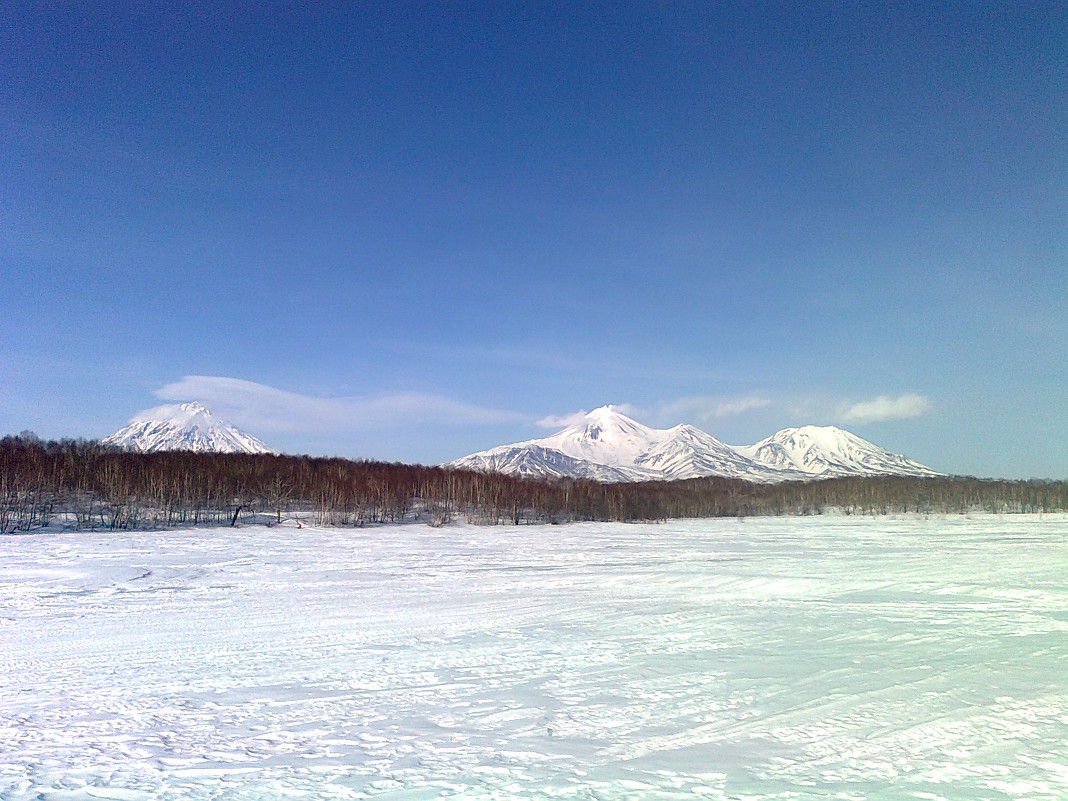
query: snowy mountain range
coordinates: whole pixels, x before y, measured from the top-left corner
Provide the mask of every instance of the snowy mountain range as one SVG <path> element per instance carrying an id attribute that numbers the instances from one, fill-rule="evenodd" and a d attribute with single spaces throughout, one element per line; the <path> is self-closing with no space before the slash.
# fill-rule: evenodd
<path id="1" fill-rule="evenodd" d="M 124 427 L 104 439 L 103 444 L 140 452 L 171 451 L 183 451 L 257 454 L 275 452 L 255 437 L 212 415 L 210 411 L 199 403 L 190 402 L 180 404 L 159 406 L 139 413 Z"/>
<path id="2" fill-rule="evenodd" d="M 531 477 L 575 477 L 607 482 L 673 480 L 708 476 L 732 477 L 758 482 L 813 479 L 854 475 L 936 476 L 937 472 L 834 426 L 786 428 L 751 446 L 730 446 L 689 424 L 660 430 L 646 426 L 607 406 L 593 410 L 579 422 L 545 438 L 496 447 L 449 462 L 446 466 Z M 126 426 L 103 440 L 104 444 L 141 452 L 186 450 L 200 452 L 245 453 L 276 453 L 259 439 L 218 418 L 197 402 L 161 406 L 141 412 Z"/>
<path id="3" fill-rule="evenodd" d="M 834 426 L 811 426 L 784 429 L 752 446 L 731 446 L 690 425 L 679 425 L 669 429 L 656 429 L 642 425 L 607 405 L 588 413 L 583 420 L 549 437 L 497 447 L 452 461 L 445 466 L 534 477 L 580 477 L 609 482 L 680 479 L 710 476 L 731 477 L 766 483 L 788 480 L 805 480 L 854 475 L 890 475 L 933 476 L 941 474 Z"/>

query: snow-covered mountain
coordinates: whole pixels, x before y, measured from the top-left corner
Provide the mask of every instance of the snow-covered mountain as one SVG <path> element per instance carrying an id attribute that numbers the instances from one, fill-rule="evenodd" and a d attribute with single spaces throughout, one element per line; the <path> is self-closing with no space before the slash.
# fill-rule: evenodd
<path id="1" fill-rule="evenodd" d="M 141 452 L 170 451 L 186 451 L 232 453 L 276 453 L 257 438 L 212 415 L 208 409 L 197 402 L 155 407 L 139 413 L 124 427 L 104 439 L 103 444 Z"/>
<path id="2" fill-rule="evenodd" d="M 691 426 L 682 425 L 669 429 L 656 429 L 642 425 L 608 405 L 592 411 L 582 420 L 549 437 L 506 445 L 458 459 L 447 466 L 487 471 L 496 471 L 519 475 L 556 477 L 563 476 L 582 477 L 611 482 L 678 479 L 713 475 L 739 477 L 758 481 L 779 480 L 782 472 L 759 464 L 711 436 Z"/>
<path id="3" fill-rule="evenodd" d="M 679 425 L 669 429 L 656 429 L 642 425 L 607 405 L 588 413 L 583 420 L 548 437 L 498 447 L 457 459 L 445 466 L 524 476 L 549 477 L 580 477 L 609 482 L 682 479 L 709 476 L 735 477 L 758 482 L 813 479 L 849 475 L 900 475 L 931 476 L 939 473 L 832 426 L 785 429 L 752 446 L 731 446 L 690 425 Z"/>
<path id="4" fill-rule="evenodd" d="M 667 435 L 639 458 L 639 464 L 645 468 L 660 471 L 662 477 L 671 480 L 697 477 L 714 476 L 737 478 L 760 482 L 784 480 L 803 477 L 787 469 L 771 472 L 767 467 L 703 431 L 691 425 L 679 425 L 667 430 Z"/>
<path id="5" fill-rule="evenodd" d="M 797 471 L 819 478 L 853 475 L 887 474 L 891 475 L 932 476 L 941 475 L 921 464 L 886 450 L 845 430 L 832 426 L 810 426 L 786 428 L 751 446 L 737 446 L 736 450 L 757 462 L 774 468 Z"/>

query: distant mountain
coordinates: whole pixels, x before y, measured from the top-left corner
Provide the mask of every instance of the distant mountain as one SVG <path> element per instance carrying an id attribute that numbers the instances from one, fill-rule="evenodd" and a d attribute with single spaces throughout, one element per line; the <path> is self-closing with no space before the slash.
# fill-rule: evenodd
<path id="1" fill-rule="evenodd" d="M 551 477 L 571 476 L 610 482 L 681 479 L 710 476 L 731 477 L 766 483 L 790 480 L 803 480 L 848 475 L 940 475 L 924 466 L 889 452 L 846 431 L 830 426 L 786 429 L 752 446 L 733 447 L 690 425 L 679 425 L 669 429 L 655 429 L 642 425 L 607 405 L 590 412 L 583 420 L 548 437 L 498 447 L 458 459 L 445 466 L 524 476 Z"/>
<path id="2" fill-rule="evenodd" d="M 737 447 L 737 451 L 759 463 L 777 469 L 798 471 L 812 477 L 832 477 L 854 475 L 889 475 L 934 476 L 940 474 L 921 464 L 886 450 L 845 430 L 832 426 L 805 426 L 781 430 L 754 445 Z"/>
<path id="3" fill-rule="evenodd" d="M 157 407 L 143 411 L 133 418 L 129 424 L 102 440 L 103 444 L 141 452 L 170 451 L 183 451 L 256 454 L 275 452 L 255 437 L 212 415 L 208 409 L 198 403 L 191 402 Z"/>
<path id="4" fill-rule="evenodd" d="M 554 477 L 571 476 L 613 482 L 678 479 L 713 475 L 737 477 L 758 481 L 783 480 L 790 471 L 778 470 L 759 464 L 699 429 L 684 424 L 665 430 L 644 426 L 609 406 L 603 406 L 587 414 L 583 420 L 549 437 L 502 446 L 450 462 L 448 466 L 521 475 Z"/>

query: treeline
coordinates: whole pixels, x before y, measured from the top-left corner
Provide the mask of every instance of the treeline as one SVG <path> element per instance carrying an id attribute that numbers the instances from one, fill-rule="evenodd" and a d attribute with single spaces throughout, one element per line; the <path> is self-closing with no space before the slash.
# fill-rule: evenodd
<path id="1" fill-rule="evenodd" d="M 852 514 L 992 512 L 996 513 L 1068 511 L 1068 482 L 895 477 L 847 478 L 765 485 L 723 478 L 608 485 L 580 479 L 538 480 L 417 465 L 299 456 L 216 454 L 172 452 L 144 454 L 121 451 L 88 441 L 43 442 L 30 434 L 0 439 L 0 533 L 25 531 L 55 523 L 81 528 L 124 529 L 279 522 L 293 517 L 320 525 L 352 526 L 423 518 L 442 523 L 456 516 L 490 524 L 553 523 L 579 520 L 626 521 L 692 517 L 819 514 L 831 510 Z"/>

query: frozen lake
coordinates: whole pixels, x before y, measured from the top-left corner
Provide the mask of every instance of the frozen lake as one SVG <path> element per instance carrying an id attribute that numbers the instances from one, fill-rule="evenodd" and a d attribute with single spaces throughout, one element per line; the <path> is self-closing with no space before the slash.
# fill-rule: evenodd
<path id="1" fill-rule="evenodd" d="M 259 527 L 129 534 L 55 534 L 0 537 L 0 799 L 546 798 L 1068 799 L 1068 516 L 1014 517 L 748 519 L 633 525 L 395 527 L 327 530 Z"/>

